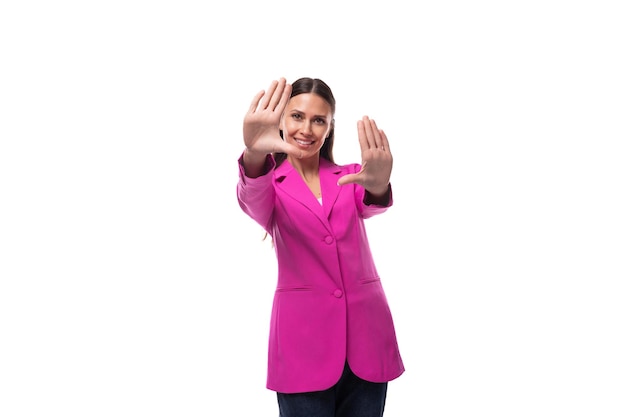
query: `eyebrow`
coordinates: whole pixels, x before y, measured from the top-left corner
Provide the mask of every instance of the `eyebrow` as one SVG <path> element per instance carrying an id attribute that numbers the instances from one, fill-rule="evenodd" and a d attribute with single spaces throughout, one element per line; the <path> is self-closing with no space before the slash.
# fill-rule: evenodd
<path id="1" fill-rule="evenodd" d="M 313 115 L 313 117 L 321 118 L 326 119 L 329 117 L 325 115 Z M 305 112 L 298 109 L 292 109 L 291 112 L 295 112 L 303 114 L 305 114 Z"/>

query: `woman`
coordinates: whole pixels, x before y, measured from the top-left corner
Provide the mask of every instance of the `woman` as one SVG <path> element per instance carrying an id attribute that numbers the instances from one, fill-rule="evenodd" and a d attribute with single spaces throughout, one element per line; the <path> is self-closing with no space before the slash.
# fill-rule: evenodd
<path id="1" fill-rule="evenodd" d="M 377 417 L 383 416 L 388 382 L 400 376 L 404 371 L 391 314 L 370 249 L 363 219 L 385 212 L 393 203 L 390 181 L 393 160 L 385 133 L 367 115 L 356 123 L 361 150 L 361 164 L 336 165 L 333 158 L 335 100 L 330 88 L 320 79 L 300 78 L 291 85 L 282 77 L 255 96 L 244 119 L 243 130 L 245 149 L 239 160 L 238 200 L 242 210 L 263 227 L 273 240 L 278 266 L 278 275 L 270 325 L 267 388 L 277 392 L 280 417 L 352 416 Z"/>

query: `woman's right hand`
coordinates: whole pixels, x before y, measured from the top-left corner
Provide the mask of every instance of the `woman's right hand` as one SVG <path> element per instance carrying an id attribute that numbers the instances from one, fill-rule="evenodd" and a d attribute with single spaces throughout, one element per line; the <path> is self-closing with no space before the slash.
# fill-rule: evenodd
<path id="1" fill-rule="evenodd" d="M 249 109 L 244 118 L 243 129 L 243 134 L 247 157 L 258 161 L 265 160 L 265 156 L 270 153 L 279 152 L 291 154 L 297 157 L 301 157 L 301 151 L 293 145 L 287 143 L 280 137 L 280 120 L 291 94 L 291 85 L 286 83 L 285 77 L 278 80 L 274 80 L 266 91 L 260 91 L 253 99 Z"/>

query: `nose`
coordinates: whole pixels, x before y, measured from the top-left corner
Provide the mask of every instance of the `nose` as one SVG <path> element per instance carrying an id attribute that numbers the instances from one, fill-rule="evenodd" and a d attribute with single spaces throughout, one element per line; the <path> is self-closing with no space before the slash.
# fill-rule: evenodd
<path id="1" fill-rule="evenodd" d="M 309 135 L 312 134 L 311 122 L 309 120 L 305 120 L 302 125 L 302 126 L 301 130 L 303 134 Z"/>

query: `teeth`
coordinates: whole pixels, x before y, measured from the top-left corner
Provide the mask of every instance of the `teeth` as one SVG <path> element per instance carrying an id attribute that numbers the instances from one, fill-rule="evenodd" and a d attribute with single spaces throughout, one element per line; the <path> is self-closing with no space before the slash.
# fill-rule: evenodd
<path id="1" fill-rule="evenodd" d="M 296 142 L 303 145 L 309 145 L 313 143 L 312 141 L 304 141 L 296 139 Z"/>

